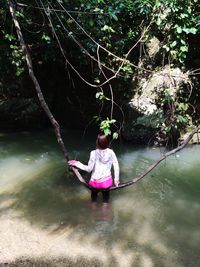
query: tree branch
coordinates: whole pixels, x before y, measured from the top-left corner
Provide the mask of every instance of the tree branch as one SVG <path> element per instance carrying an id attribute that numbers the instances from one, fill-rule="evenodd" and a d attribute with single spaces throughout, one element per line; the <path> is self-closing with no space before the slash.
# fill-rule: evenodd
<path id="1" fill-rule="evenodd" d="M 57 141 L 61 148 L 63 152 L 65 158 L 68 163 L 69 157 L 69 156 L 66 148 L 62 139 L 60 131 L 60 127 L 58 123 L 51 112 L 45 100 L 38 81 L 34 73 L 31 57 L 26 44 L 24 40 L 20 25 L 17 19 L 13 2 L 11 0 L 7 0 L 7 1 L 9 8 L 16 30 L 17 34 L 22 50 L 23 53 L 25 57 L 28 69 L 29 75 L 33 83 L 38 96 L 38 98 L 43 109 L 50 121 L 54 129 L 56 135 Z M 72 167 L 72 169 L 74 173 L 82 183 L 86 183 L 80 174 L 79 171 Z"/>
<path id="2" fill-rule="evenodd" d="M 193 130 L 187 138 L 183 141 L 181 145 L 176 148 L 172 150 L 171 150 L 165 154 L 158 160 L 147 168 L 147 169 L 144 173 L 137 177 L 135 177 L 131 180 L 125 183 L 120 184 L 118 187 L 112 187 L 108 190 L 115 190 L 129 186 L 134 184 L 143 178 L 148 174 L 158 165 L 165 159 L 173 154 L 177 153 L 179 151 L 185 147 L 189 142 L 192 138 L 195 133 L 199 133 L 198 132 L 200 129 L 200 125 L 195 129 Z"/>

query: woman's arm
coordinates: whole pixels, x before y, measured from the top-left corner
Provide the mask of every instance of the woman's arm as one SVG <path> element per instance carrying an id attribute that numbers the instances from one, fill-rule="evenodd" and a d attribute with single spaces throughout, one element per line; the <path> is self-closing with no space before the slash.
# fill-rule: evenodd
<path id="1" fill-rule="evenodd" d="M 82 170 L 87 172 L 91 172 L 93 170 L 95 162 L 95 151 L 91 151 L 89 160 L 87 165 L 82 164 L 80 161 L 72 160 L 71 159 L 68 163 L 70 164 L 68 165 L 74 166 Z"/>

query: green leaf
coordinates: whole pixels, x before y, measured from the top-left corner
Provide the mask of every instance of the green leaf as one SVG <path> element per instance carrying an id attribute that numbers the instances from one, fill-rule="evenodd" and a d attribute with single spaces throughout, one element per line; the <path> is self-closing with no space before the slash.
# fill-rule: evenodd
<path id="1" fill-rule="evenodd" d="M 170 126 L 166 126 L 164 129 L 167 133 L 170 132 L 171 128 L 171 124 Z"/>
<path id="2" fill-rule="evenodd" d="M 168 53 L 170 49 L 169 46 L 165 45 L 163 47 Z"/>
<path id="3" fill-rule="evenodd" d="M 10 34 L 6 34 L 5 36 L 5 40 L 6 38 L 7 40 L 12 41 L 16 40 L 16 37 L 14 35 Z"/>
<path id="4" fill-rule="evenodd" d="M 188 17 L 188 14 L 187 13 L 184 13 L 180 14 L 181 19 L 182 18 L 184 18 Z"/>
<path id="5" fill-rule="evenodd" d="M 104 31 L 110 32 L 114 33 L 115 32 L 113 28 L 107 25 L 103 25 L 105 26 L 101 29 Z"/>
<path id="6" fill-rule="evenodd" d="M 188 47 L 186 46 L 181 46 L 180 49 L 181 52 L 187 52 L 188 51 Z"/>
<path id="7" fill-rule="evenodd" d="M 16 76 L 20 76 L 24 71 L 24 68 L 22 67 L 17 67 L 16 74 Z"/>
<path id="8" fill-rule="evenodd" d="M 110 128 L 112 124 L 116 122 L 116 121 L 115 119 L 111 119 L 111 121 L 108 117 L 106 120 L 101 121 L 100 126 L 100 130 L 102 131 L 107 135 L 111 135 L 111 130 Z"/>
<path id="9" fill-rule="evenodd" d="M 195 34 L 196 34 L 198 30 L 196 29 L 198 28 L 193 28 L 195 27 L 189 29 L 189 31 L 190 33 Z"/>
<path id="10" fill-rule="evenodd" d="M 95 97 L 97 98 L 95 99 L 102 99 L 103 95 L 104 97 L 103 92 L 97 92 Z"/>
<path id="11" fill-rule="evenodd" d="M 186 45 L 186 42 L 182 39 L 181 38 L 181 43 L 184 45 Z"/>
<path id="12" fill-rule="evenodd" d="M 177 45 L 177 41 L 173 41 L 175 42 L 172 42 L 171 46 L 170 44 L 171 48 L 172 48 L 176 46 Z"/>
<path id="13" fill-rule="evenodd" d="M 182 115 L 178 115 L 177 118 L 177 122 L 180 123 L 184 124 L 187 123 L 188 120 L 187 117 L 183 117 Z"/>
<path id="14" fill-rule="evenodd" d="M 111 18 L 112 18 L 116 21 L 118 21 L 118 17 L 113 13 L 111 12 L 110 14 Z"/>
<path id="15" fill-rule="evenodd" d="M 176 28 L 177 32 L 178 33 L 182 33 L 182 27 L 179 26 Z"/>
<path id="16" fill-rule="evenodd" d="M 19 17 L 24 18 L 24 17 L 23 13 L 22 13 L 18 11 L 15 12 L 15 13 L 17 17 Z"/>
<path id="17" fill-rule="evenodd" d="M 93 11 L 97 13 L 103 13 L 103 10 L 99 8 L 96 7 Z"/>
<path id="18" fill-rule="evenodd" d="M 111 100 L 105 96 L 103 92 L 97 92 L 95 97 L 97 98 L 95 99 L 104 100 L 109 100 L 107 101 Z M 107 120 L 108 120 L 108 119 L 107 118 Z"/>
<path id="19" fill-rule="evenodd" d="M 104 129 L 103 130 L 105 135 L 110 135 L 111 133 L 110 129 L 106 128 Z"/>
<path id="20" fill-rule="evenodd" d="M 117 132 L 114 132 L 113 135 L 113 139 L 118 139 L 118 135 L 119 136 Z"/>
<path id="21" fill-rule="evenodd" d="M 43 34 L 41 38 L 41 40 L 46 40 L 44 41 L 50 42 L 51 39 L 48 35 L 44 34 Z"/>

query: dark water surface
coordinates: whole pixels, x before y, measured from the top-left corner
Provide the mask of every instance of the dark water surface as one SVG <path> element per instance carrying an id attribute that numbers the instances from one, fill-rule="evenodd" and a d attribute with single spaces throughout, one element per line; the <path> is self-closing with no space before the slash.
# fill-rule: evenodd
<path id="1" fill-rule="evenodd" d="M 92 206 L 90 202 L 90 194 L 67 169 L 65 161 L 54 136 L 53 132 L 33 133 L 25 132 L 13 134 L 1 134 L 0 139 L 0 201 L 11 200 L 10 204 L 0 207 L 0 215 L 17 211 L 26 220 L 39 229 L 49 230 L 58 235 L 67 227 L 71 227 L 75 233 L 79 233 L 79 243 L 84 246 L 84 242 L 91 242 L 108 252 L 110 266 L 158 267 L 167 266 L 173 267 L 186 266 L 200 266 L 200 156 L 200 146 L 191 146 L 172 156 L 162 163 L 147 176 L 135 185 L 130 187 L 115 191 L 111 193 L 111 200 L 109 206 L 102 206 L 100 194 L 97 207 Z M 145 171 L 148 166 L 160 157 L 165 149 L 138 148 L 128 145 L 124 145 L 120 143 L 112 145 L 119 159 L 121 174 L 121 178 L 124 182 Z M 87 162 L 90 150 L 95 146 L 95 135 L 85 136 L 78 132 L 66 131 L 64 135 L 65 143 L 71 157 Z"/>

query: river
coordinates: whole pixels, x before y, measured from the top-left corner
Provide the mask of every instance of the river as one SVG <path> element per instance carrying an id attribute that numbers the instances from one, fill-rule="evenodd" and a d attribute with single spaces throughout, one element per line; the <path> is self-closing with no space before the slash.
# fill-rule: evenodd
<path id="1" fill-rule="evenodd" d="M 200 266 L 199 248 L 200 244 L 199 226 L 200 222 L 200 145 L 189 146 L 164 161 L 148 175 L 133 186 L 111 192 L 111 199 L 108 206 L 102 206 L 100 194 L 96 208 L 90 204 L 90 193 L 68 169 L 53 132 L 47 131 L 45 132 L 24 132 L 8 134 L 0 133 L 0 265 L 6 262 L 15 266 L 43 266 L 56 267 L 75 266 L 152 267 L 196 267 Z M 143 172 L 165 152 L 164 148 L 139 148 L 118 141 L 112 144 L 119 160 L 121 176 L 121 180 L 126 181 Z M 92 134 L 85 134 L 72 130 L 63 132 L 65 143 L 71 157 L 87 162 L 90 150 L 94 148 L 96 137 Z"/>

